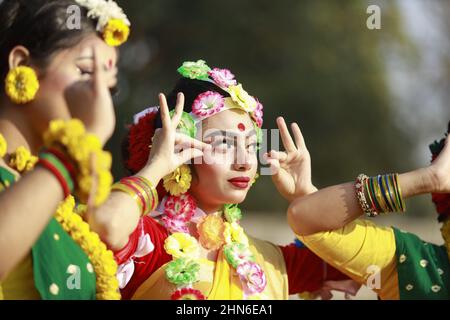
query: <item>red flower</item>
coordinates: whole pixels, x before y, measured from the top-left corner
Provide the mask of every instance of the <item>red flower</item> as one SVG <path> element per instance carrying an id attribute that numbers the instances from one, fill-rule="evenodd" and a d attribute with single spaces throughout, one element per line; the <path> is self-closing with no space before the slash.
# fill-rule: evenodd
<path id="1" fill-rule="evenodd" d="M 172 300 L 205 300 L 205 296 L 198 290 L 190 288 L 183 288 L 174 292 L 171 297 Z"/>
<path id="2" fill-rule="evenodd" d="M 133 173 L 139 172 L 147 163 L 151 148 L 150 149 L 151 139 L 154 135 L 156 129 L 155 127 L 155 123 L 157 112 L 151 112 L 139 119 L 138 123 L 130 126 L 128 138 L 128 159 L 125 159 L 125 166 Z M 160 200 L 165 196 L 166 192 L 161 183 L 157 185 L 157 190 Z"/>

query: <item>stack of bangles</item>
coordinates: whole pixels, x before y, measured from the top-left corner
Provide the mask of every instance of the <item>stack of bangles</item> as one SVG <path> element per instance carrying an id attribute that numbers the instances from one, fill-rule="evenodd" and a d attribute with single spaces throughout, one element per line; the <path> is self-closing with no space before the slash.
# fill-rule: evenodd
<path id="1" fill-rule="evenodd" d="M 75 191 L 76 173 L 75 165 L 72 162 L 70 158 L 63 152 L 56 148 L 43 148 L 39 155 L 38 165 L 42 166 L 51 172 L 58 180 L 63 190 L 64 194 L 64 198 L 66 198 Z"/>
<path id="2" fill-rule="evenodd" d="M 158 194 L 156 189 L 149 180 L 143 177 L 139 176 L 132 176 L 121 179 L 120 182 L 113 184 L 111 191 L 120 191 L 129 194 L 137 203 L 139 207 L 141 212 L 141 216 L 144 216 L 155 210 L 158 205 Z"/>
<path id="3" fill-rule="evenodd" d="M 379 213 L 398 212 L 403 212 L 407 209 L 403 198 L 398 180 L 398 174 L 379 175 L 374 177 L 369 177 L 361 173 L 356 179 L 355 188 L 357 197 L 360 205 L 364 213 L 369 217 L 374 217 L 379 215 Z"/>

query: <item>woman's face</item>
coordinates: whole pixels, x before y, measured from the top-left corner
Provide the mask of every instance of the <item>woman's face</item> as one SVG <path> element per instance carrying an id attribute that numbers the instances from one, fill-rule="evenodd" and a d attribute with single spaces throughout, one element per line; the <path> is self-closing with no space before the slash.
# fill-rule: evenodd
<path id="1" fill-rule="evenodd" d="M 107 71 L 108 87 L 111 88 L 115 86 L 117 81 L 116 77 L 117 71 L 116 65 L 118 57 L 116 49 L 110 47 L 101 39 L 95 34 L 86 37 L 76 46 L 69 49 L 62 50 L 56 54 L 49 65 L 43 70 L 38 69 L 40 88 L 34 101 L 27 106 L 27 114 L 31 117 L 33 125 L 38 132 L 43 132 L 47 127 L 49 122 L 54 119 L 66 119 L 70 118 L 69 110 L 64 95 L 65 91 L 78 82 L 90 80 L 94 69 L 93 51 L 96 50 L 100 63 Z"/>
<path id="2" fill-rule="evenodd" d="M 202 140 L 212 146 L 212 153 L 205 154 L 201 164 L 194 164 L 195 172 L 190 192 L 197 200 L 200 207 L 206 211 L 213 211 L 218 209 L 224 204 L 233 204 L 243 202 L 250 188 L 257 171 L 257 138 L 253 123 L 249 115 L 245 112 L 238 109 L 230 109 L 217 114 L 203 121 Z"/>

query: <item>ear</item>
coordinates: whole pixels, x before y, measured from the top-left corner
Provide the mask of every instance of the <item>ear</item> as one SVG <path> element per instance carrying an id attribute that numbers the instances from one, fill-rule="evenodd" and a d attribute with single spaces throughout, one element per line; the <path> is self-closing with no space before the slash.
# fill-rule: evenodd
<path id="1" fill-rule="evenodd" d="M 26 48 L 22 46 L 15 46 L 11 51 L 8 58 L 9 66 L 10 70 L 11 70 L 19 66 L 29 65 L 30 61 L 30 54 L 27 48 Z"/>

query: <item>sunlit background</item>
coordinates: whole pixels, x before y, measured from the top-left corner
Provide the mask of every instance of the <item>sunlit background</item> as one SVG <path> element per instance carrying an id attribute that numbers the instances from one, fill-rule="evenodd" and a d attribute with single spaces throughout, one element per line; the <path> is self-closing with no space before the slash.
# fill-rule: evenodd
<path id="1" fill-rule="evenodd" d="M 131 39 L 121 51 L 120 94 L 116 101 L 118 124 L 116 132 L 109 146 L 114 155 L 114 174 L 117 179 L 124 174 L 120 161 L 120 144 L 133 114 L 157 102 L 157 93 L 170 91 L 178 78 L 176 69 L 183 61 L 203 59 L 211 66 L 229 68 L 249 92 L 259 98 L 265 106 L 265 129 L 275 128 L 275 117 L 281 115 L 300 124 L 313 161 L 313 181 L 319 188 L 332 184 L 353 180 L 359 173 L 373 174 L 405 171 L 428 164 L 430 159 L 428 144 L 444 135 L 450 116 L 450 36 L 450 1 L 438 0 L 358 1 L 312 1 L 287 0 L 276 2 L 267 0 L 251 1 L 216 1 L 135 0 L 119 1 L 133 22 Z M 276 192 L 268 176 L 259 179 L 242 206 L 245 213 L 244 223 L 253 234 L 281 244 L 293 240 L 285 219 L 287 204 Z M 429 195 L 408 201 L 408 212 L 403 216 L 384 219 L 382 223 L 396 225 L 417 233 L 427 240 L 441 242 L 433 206 Z M 369 30 L 366 25 L 368 6 L 374 4 L 381 8 L 381 30 Z M 374 298 L 373 294 L 363 291 L 361 298 Z"/>

